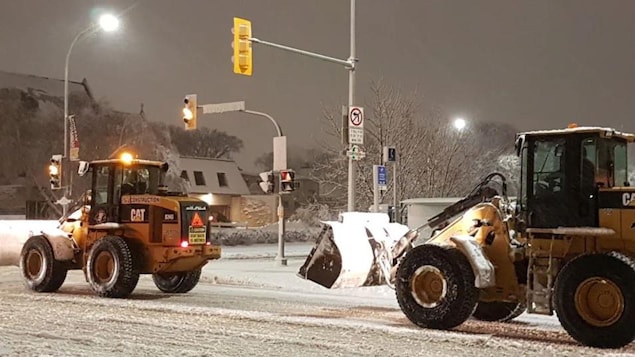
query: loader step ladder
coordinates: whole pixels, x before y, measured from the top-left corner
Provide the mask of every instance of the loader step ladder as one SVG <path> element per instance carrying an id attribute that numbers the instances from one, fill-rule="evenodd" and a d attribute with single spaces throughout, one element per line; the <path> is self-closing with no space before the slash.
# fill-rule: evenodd
<path id="1" fill-rule="evenodd" d="M 553 315 L 553 286 L 556 276 L 565 263 L 565 258 L 573 240 L 615 235 L 615 231 L 609 228 L 595 227 L 560 227 L 556 228 L 528 228 L 530 250 L 527 277 L 527 311 L 531 313 Z M 555 246 L 556 250 L 554 255 L 554 242 L 560 242 Z M 549 241 L 548 247 L 544 246 L 546 241 Z"/>
<path id="2" fill-rule="evenodd" d="M 553 257 L 553 244 L 556 239 L 562 239 L 562 236 L 558 234 L 550 234 L 549 237 L 540 237 L 539 239 L 543 241 L 549 239 L 550 241 L 548 250 L 532 250 L 530 253 L 527 274 L 527 312 L 531 313 L 547 315 L 553 315 L 554 308 L 553 305 L 553 287 L 556 275 L 564 259 Z M 529 241 L 531 246 L 536 246 L 535 241 L 536 237 L 530 231 L 530 237 Z"/>

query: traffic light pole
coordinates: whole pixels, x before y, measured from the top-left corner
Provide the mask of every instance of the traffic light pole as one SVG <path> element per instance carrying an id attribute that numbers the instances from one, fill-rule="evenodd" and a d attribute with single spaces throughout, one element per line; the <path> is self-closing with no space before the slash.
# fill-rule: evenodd
<path id="1" fill-rule="evenodd" d="M 350 0 L 350 55 L 348 59 L 344 60 L 332 57 L 279 44 L 251 37 L 248 39 L 252 42 L 284 50 L 290 52 L 338 64 L 343 65 L 349 70 L 349 79 L 348 102 L 349 107 L 354 106 L 355 72 L 355 65 L 357 61 L 355 54 L 355 18 L 356 0 Z M 355 168 L 352 157 L 350 155 L 348 165 L 348 198 L 347 209 L 350 213 L 355 210 Z M 349 142 L 348 146 L 349 152 L 353 147 Z"/>
<path id="2" fill-rule="evenodd" d="M 357 61 L 356 57 L 355 34 L 355 12 L 356 14 L 355 0 L 351 0 L 350 5 L 350 55 L 348 60 L 351 65 L 349 68 L 349 82 L 348 105 L 349 108 L 354 106 L 355 74 L 355 62 Z M 355 209 L 355 168 L 352 156 L 348 156 L 348 191 L 347 210 L 352 213 Z M 349 141 L 349 153 L 352 149 L 352 145 Z"/>
<path id="3" fill-rule="evenodd" d="M 253 115 L 263 117 L 269 119 L 274 126 L 279 137 L 283 136 L 282 129 L 278 123 L 271 115 L 261 112 L 249 110 L 246 109 L 244 101 L 240 102 L 235 102 L 216 104 L 207 104 L 199 106 L 203 109 L 203 114 L 215 114 L 229 112 L 242 112 Z M 282 195 L 278 192 L 278 204 L 277 213 L 279 225 L 278 234 L 278 253 L 274 260 L 285 267 L 287 264 L 287 260 L 284 254 L 284 244 L 285 226 L 284 209 Z"/>
<path id="4" fill-rule="evenodd" d="M 283 266 L 287 266 L 287 259 L 284 252 L 285 218 L 284 207 L 283 205 L 282 194 L 278 193 L 278 204 L 277 211 L 279 227 L 278 228 L 278 252 L 274 260 L 279 264 Z M 282 137 L 282 131 L 279 125 L 275 119 L 271 116 L 265 113 L 244 109 L 240 111 L 245 113 L 263 117 L 268 118 L 274 125 L 277 131 L 279 137 Z"/>

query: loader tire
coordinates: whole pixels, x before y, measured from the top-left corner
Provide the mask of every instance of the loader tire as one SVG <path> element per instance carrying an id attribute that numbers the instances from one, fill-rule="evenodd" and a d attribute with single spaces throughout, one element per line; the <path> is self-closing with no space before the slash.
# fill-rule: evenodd
<path id="1" fill-rule="evenodd" d="M 23 246 L 20 258 L 20 269 L 26 285 L 29 289 L 38 292 L 54 292 L 58 290 L 64 282 L 67 275 L 67 269 L 63 263 L 55 260 L 54 253 L 49 241 L 43 236 L 37 235 L 28 239 Z"/>
<path id="2" fill-rule="evenodd" d="M 157 274 L 153 274 L 152 278 L 157 288 L 161 291 L 167 293 L 186 293 L 192 290 L 198 283 L 201 277 L 202 269 L 187 272 Z"/>
<path id="3" fill-rule="evenodd" d="M 635 264 L 633 260 L 623 254 L 614 252 L 603 254 L 591 254 L 578 257 L 567 263 L 557 275 L 554 293 L 555 307 L 558 318 L 564 329 L 577 341 L 587 346 L 603 348 L 620 348 L 632 342 L 635 337 L 635 280 Z"/>
<path id="4" fill-rule="evenodd" d="M 95 243 L 89 252 L 86 271 L 87 279 L 92 289 L 96 292 L 98 296 L 112 298 L 124 298 L 130 295 L 135 288 L 138 282 L 140 273 L 134 261 L 132 251 L 129 246 L 123 238 L 116 236 L 106 236 Z"/>
<path id="5" fill-rule="evenodd" d="M 518 303 L 494 301 L 495 302 L 479 302 L 472 316 L 476 319 L 483 321 L 488 321 L 492 322 L 496 321 L 501 322 L 505 322 L 510 321 L 524 312 L 525 307 L 522 303 Z"/>
<path id="6" fill-rule="evenodd" d="M 414 248 L 408 252 L 400 263 L 397 271 L 395 288 L 398 302 L 401 309 L 411 322 L 421 327 L 439 329 L 448 329 L 458 326 L 471 316 L 476 306 L 478 298 L 478 290 L 474 285 L 475 277 L 467 258 L 457 249 L 453 247 L 445 247 L 429 244 L 424 244 Z"/>

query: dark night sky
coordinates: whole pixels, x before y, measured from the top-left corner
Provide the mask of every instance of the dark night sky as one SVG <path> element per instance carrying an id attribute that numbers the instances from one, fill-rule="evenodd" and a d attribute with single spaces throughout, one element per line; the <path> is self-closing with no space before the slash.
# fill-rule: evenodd
<path id="1" fill-rule="evenodd" d="M 65 54 L 74 35 L 88 25 L 96 8 L 127 9 L 119 33 L 86 38 L 72 50 L 70 79 L 87 78 L 97 98 L 109 100 L 117 110 L 137 112 L 142 101 L 149 119 L 179 124 L 183 95 L 197 92 L 200 104 L 246 99 L 248 109 L 267 112 L 275 117 L 287 133 L 290 146 L 311 145 L 318 134 L 322 106 L 337 108 L 347 101 L 348 74 L 341 66 L 254 44 L 254 77 L 234 75 L 231 68 L 230 29 L 233 15 L 251 19 L 255 37 L 346 59 L 349 51 L 349 0 L 182 0 L 99 1 L 87 0 L 1 0 L 0 23 L 0 70 L 63 78 Z M 381 79 L 407 92 L 417 90 L 425 99 L 425 103 L 441 107 L 450 118 L 458 114 L 472 120 L 506 122 L 522 130 L 563 127 L 572 120 L 581 124 L 613 126 L 628 131 L 635 131 L 635 0 L 530 0 L 461 0 L 357 0 L 357 101 L 362 103 L 370 81 Z M 235 113 L 222 116 L 203 116 L 203 124 L 236 135 L 245 141 L 245 152 L 237 157 L 240 165 L 250 170 L 255 155 L 270 150 L 274 129 L 267 120 Z"/>

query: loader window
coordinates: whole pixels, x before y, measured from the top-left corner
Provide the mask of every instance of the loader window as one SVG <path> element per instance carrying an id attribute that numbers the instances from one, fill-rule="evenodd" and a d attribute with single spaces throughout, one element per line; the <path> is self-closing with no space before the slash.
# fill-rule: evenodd
<path id="1" fill-rule="evenodd" d="M 110 166 L 103 166 L 96 169 L 94 190 L 92 196 L 93 201 L 92 204 L 95 205 L 101 205 L 107 203 L 108 195 L 108 187 L 110 176 Z"/>
<path id="2" fill-rule="evenodd" d="M 582 141 L 582 151 L 580 177 L 581 186 L 580 188 L 581 192 L 585 198 L 589 198 L 595 192 L 595 176 L 597 169 L 597 148 L 596 139 L 592 138 Z"/>
<path id="3" fill-rule="evenodd" d="M 597 159 L 598 171 L 596 174 L 596 183 L 602 187 L 613 187 L 617 185 L 621 185 L 628 181 L 627 170 L 627 164 L 626 143 L 624 142 L 613 139 L 602 139 L 599 143 Z"/>
<path id="4" fill-rule="evenodd" d="M 147 194 L 158 194 L 158 188 L 162 182 L 162 173 L 159 167 L 151 166 L 141 166 L 139 167 L 133 167 L 124 169 L 123 174 L 122 195 L 126 195 L 130 194 L 134 195 Z"/>
<path id="5" fill-rule="evenodd" d="M 560 192 L 563 186 L 564 174 L 564 140 L 556 140 L 554 141 L 536 141 L 534 148 L 534 176 L 533 178 L 535 194 L 539 196 L 546 191 L 554 193 Z"/>
<path id="6" fill-rule="evenodd" d="M 526 177 L 527 173 L 527 169 L 528 161 L 527 155 L 528 149 L 526 145 L 522 147 L 521 156 L 521 165 L 520 184 L 519 203 L 521 210 L 525 210 L 527 206 L 527 184 L 528 178 Z"/>
<path id="7" fill-rule="evenodd" d="M 625 185 L 628 181 L 627 151 L 627 147 L 625 143 L 613 142 L 614 164 L 614 170 L 615 184 L 620 186 Z"/>

